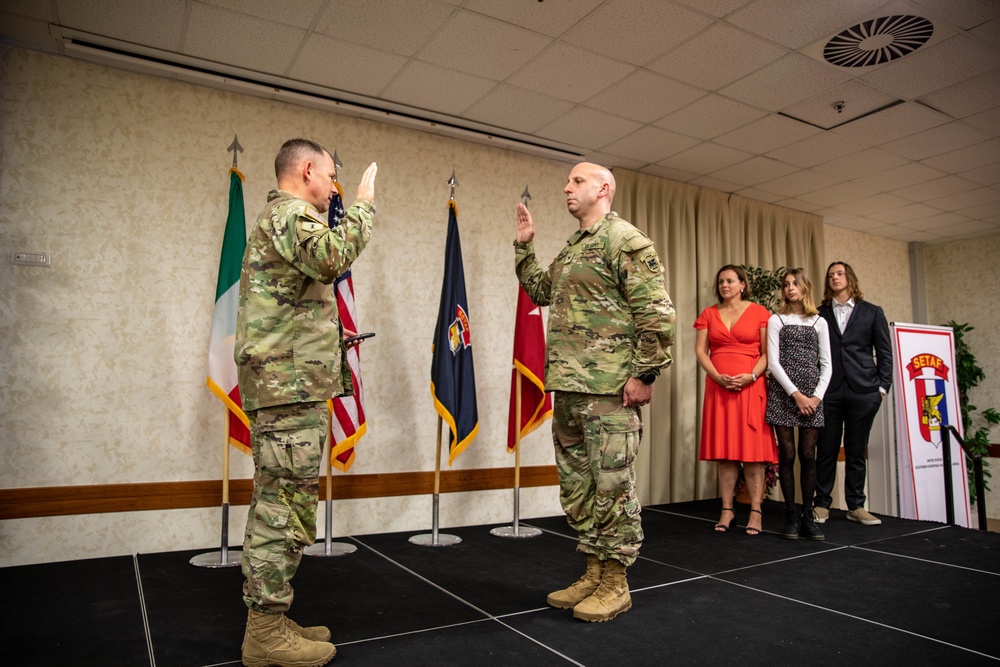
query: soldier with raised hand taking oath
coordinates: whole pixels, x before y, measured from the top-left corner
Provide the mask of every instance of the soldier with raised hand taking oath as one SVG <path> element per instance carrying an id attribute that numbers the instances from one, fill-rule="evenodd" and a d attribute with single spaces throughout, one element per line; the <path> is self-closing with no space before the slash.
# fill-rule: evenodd
<path id="1" fill-rule="evenodd" d="M 663 281 L 663 268 L 650 239 L 610 209 L 617 185 L 611 171 L 590 162 L 574 166 L 564 188 L 568 211 L 580 224 L 547 270 L 541 268 L 533 251 L 534 223 L 526 205 L 518 204 L 516 214 L 515 268 L 520 283 L 536 306 L 549 306 L 545 387 L 554 393 L 553 441 L 560 484 L 560 500 L 569 523 L 578 533 L 578 551 L 587 556 L 586 574 L 567 588 L 549 594 L 546 602 L 556 608 L 572 608 L 575 618 L 587 621 L 607 621 L 632 607 L 625 571 L 636 559 L 643 538 L 633 465 L 641 438 L 641 407 L 651 402 L 654 380 L 672 362 L 668 349 L 675 335 L 675 313 Z"/>

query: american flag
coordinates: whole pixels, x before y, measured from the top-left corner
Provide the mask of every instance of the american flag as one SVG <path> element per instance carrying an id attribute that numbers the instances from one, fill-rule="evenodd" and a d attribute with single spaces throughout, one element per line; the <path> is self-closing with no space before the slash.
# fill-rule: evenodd
<path id="1" fill-rule="evenodd" d="M 351 346 L 346 355 L 353 383 L 354 395 L 335 398 L 329 402 L 331 412 L 330 433 L 333 445 L 331 451 L 331 465 L 339 470 L 346 472 L 352 465 L 355 459 L 355 445 L 366 432 L 366 425 L 363 390 L 361 380 L 360 359 L 358 346 Z M 336 279 L 334 286 L 341 323 L 344 328 L 355 332 L 359 332 L 356 314 L 353 281 L 350 269 L 349 270 Z M 343 192 L 339 183 L 335 183 L 338 191 L 332 196 L 329 209 L 328 220 L 331 228 L 340 223 L 345 213 L 343 203 Z"/>

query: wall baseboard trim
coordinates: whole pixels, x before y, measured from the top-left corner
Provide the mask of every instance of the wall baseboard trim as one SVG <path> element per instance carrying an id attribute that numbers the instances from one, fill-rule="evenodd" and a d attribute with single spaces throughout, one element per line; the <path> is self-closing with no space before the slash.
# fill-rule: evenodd
<path id="1" fill-rule="evenodd" d="M 75 486 L 60 486 L 0 489 L 0 520 L 99 513 L 193 508 L 222 506 L 222 480 L 183 481 Z M 332 478 L 332 499 L 338 500 L 433 494 L 434 471 L 422 472 L 359 474 L 335 474 Z M 441 471 L 440 488 L 442 493 L 513 488 L 514 468 L 489 468 Z M 554 485 L 559 484 L 555 466 L 521 467 L 520 484 L 521 488 Z M 251 479 L 230 480 L 229 501 L 231 506 L 249 506 L 253 483 Z M 320 477 L 320 499 L 325 500 L 327 496 L 325 477 Z"/>

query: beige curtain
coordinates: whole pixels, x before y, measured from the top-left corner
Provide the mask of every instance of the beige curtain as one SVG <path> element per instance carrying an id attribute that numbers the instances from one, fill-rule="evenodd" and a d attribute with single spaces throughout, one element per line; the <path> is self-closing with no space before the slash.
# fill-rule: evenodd
<path id="1" fill-rule="evenodd" d="M 702 310 L 715 302 L 713 284 L 718 268 L 726 264 L 748 264 L 770 269 L 780 266 L 805 268 L 821 294 L 825 255 L 821 217 L 740 197 L 622 169 L 614 169 L 618 187 L 613 208 L 651 238 L 665 267 L 666 286 L 677 311 L 677 329 L 672 370 L 656 383 L 653 400 L 644 415 L 644 446 L 640 451 L 636 469 L 641 502 L 653 504 L 717 497 L 715 465 L 697 461 L 704 376 L 694 355 L 695 333 L 693 322 Z"/>

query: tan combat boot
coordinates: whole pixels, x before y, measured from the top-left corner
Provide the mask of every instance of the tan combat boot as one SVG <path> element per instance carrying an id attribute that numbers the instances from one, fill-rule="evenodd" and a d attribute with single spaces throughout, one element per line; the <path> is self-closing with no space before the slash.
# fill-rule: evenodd
<path id="1" fill-rule="evenodd" d="M 602 622 L 610 620 L 630 609 L 632 605 L 626 577 L 626 566 L 618 561 L 609 559 L 606 563 L 604 575 L 598 588 L 593 594 L 575 606 L 572 612 L 575 618 L 589 622 Z"/>
<path id="2" fill-rule="evenodd" d="M 604 571 L 604 563 L 594 555 L 588 555 L 586 571 L 582 577 L 567 588 L 550 593 L 547 597 L 547 603 L 551 606 L 562 609 L 571 609 L 595 592 L 600 584 Z"/>
<path id="3" fill-rule="evenodd" d="M 301 637 L 293 632 L 282 614 L 268 614 L 249 610 L 246 631 L 242 647 L 242 663 L 247 667 L 320 667 L 330 661 L 336 653 L 335 647 L 330 643 L 313 641 Z"/>
<path id="4" fill-rule="evenodd" d="M 328 642 L 331 637 L 331 631 L 325 626 L 314 626 L 302 627 L 286 615 L 282 614 L 285 622 L 293 632 L 303 638 L 318 642 Z"/>

